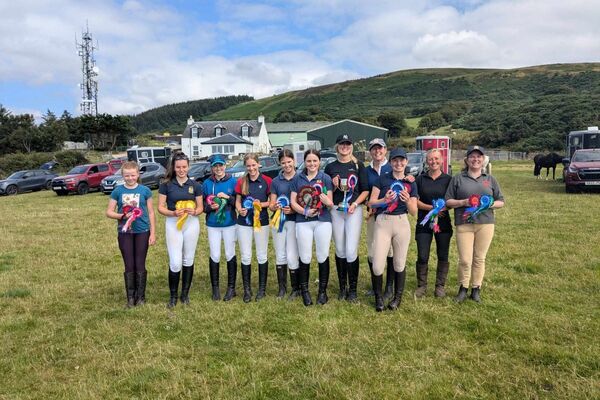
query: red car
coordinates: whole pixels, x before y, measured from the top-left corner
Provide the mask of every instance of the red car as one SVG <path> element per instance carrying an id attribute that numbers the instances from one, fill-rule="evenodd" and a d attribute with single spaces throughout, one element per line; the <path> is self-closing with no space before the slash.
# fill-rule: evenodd
<path id="1" fill-rule="evenodd" d="M 99 189 L 103 179 L 116 173 L 122 164 L 122 160 L 112 160 L 107 163 L 89 164 L 77 166 L 70 170 L 66 175 L 57 177 L 52 180 L 52 189 L 58 196 L 65 195 L 72 192 L 82 195 L 87 194 L 90 189 Z"/>
<path id="2" fill-rule="evenodd" d="M 600 149 L 581 149 L 575 151 L 569 165 L 566 170 L 565 177 L 565 188 L 567 193 L 572 193 L 584 190 L 600 189 Z"/>

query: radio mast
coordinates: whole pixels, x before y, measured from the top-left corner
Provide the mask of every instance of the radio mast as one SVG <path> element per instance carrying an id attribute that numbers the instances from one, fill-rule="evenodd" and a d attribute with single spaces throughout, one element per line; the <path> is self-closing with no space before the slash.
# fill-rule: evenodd
<path id="1" fill-rule="evenodd" d="M 98 84 L 97 77 L 99 71 L 94 56 L 94 52 L 99 46 L 93 44 L 92 35 L 89 31 L 89 28 L 86 23 L 86 31 L 82 33 L 82 39 L 80 43 L 76 41 L 76 45 L 81 61 L 82 80 L 79 85 L 81 90 L 82 95 L 80 105 L 80 110 L 83 115 L 89 115 L 96 116 L 98 112 L 97 105 Z"/>

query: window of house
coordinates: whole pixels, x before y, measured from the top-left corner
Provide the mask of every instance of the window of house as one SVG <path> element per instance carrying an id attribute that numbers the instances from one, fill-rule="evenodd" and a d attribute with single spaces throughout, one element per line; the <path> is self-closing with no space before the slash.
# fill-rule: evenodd
<path id="1" fill-rule="evenodd" d="M 222 134 L 222 129 L 224 129 L 220 127 L 216 127 L 215 130 L 215 135 L 216 137 L 220 137 Z"/>
<path id="2" fill-rule="evenodd" d="M 192 127 L 191 130 L 191 137 L 194 138 L 198 138 L 198 128 L 196 127 Z"/>
<path id="3" fill-rule="evenodd" d="M 212 153 L 215 154 L 234 154 L 235 149 L 235 145 L 212 145 Z"/>
<path id="4" fill-rule="evenodd" d="M 245 125 L 246 126 L 242 126 L 242 135 L 243 137 L 247 137 L 249 134 L 249 126 Z"/>
<path id="5" fill-rule="evenodd" d="M 198 157 L 199 155 L 199 146 L 193 146 L 192 149 L 192 154 L 194 157 Z"/>

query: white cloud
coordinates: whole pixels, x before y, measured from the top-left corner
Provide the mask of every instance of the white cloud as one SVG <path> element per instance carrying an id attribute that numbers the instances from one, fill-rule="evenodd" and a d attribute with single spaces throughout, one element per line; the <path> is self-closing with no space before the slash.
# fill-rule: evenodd
<path id="1" fill-rule="evenodd" d="M 426 64 L 441 66 L 460 66 L 483 65 L 490 63 L 497 52 L 497 46 L 486 37 L 476 32 L 470 31 L 451 31 L 435 35 L 427 34 L 419 38 L 412 50 L 412 54 L 416 60 Z"/>

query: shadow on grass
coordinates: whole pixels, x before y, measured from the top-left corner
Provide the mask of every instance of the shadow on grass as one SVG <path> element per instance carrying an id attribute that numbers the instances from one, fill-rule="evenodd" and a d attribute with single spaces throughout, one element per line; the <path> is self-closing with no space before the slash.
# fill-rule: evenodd
<path id="1" fill-rule="evenodd" d="M 18 288 L 14 289 L 12 289 L 7 291 L 2 294 L 2 297 L 9 298 L 20 298 L 29 297 L 31 294 L 30 290 L 26 289 Z"/>

